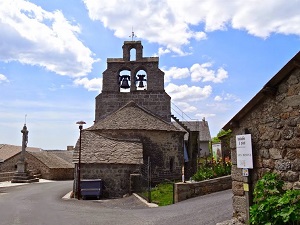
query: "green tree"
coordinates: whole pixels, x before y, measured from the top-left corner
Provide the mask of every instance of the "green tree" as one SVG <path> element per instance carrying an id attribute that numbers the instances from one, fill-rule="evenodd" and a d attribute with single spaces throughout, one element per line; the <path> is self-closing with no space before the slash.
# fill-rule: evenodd
<path id="1" fill-rule="evenodd" d="M 219 143 L 220 141 L 219 137 L 223 136 L 232 132 L 230 129 L 226 131 L 222 129 L 218 132 L 217 136 L 212 138 L 211 142 L 214 144 L 215 143 Z"/>

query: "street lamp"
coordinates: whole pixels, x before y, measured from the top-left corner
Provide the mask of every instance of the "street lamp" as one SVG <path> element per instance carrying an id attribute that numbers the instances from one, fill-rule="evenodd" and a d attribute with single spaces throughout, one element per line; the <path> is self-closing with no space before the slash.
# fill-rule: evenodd
<path id="1" fill-rule="evenodd" d="M 77 176 L 77 199 L 79 200 L 81 196 L 79 195 L 81 195 L 80 190 L 80 175 L 81 159 L 81 136 L 83 125 L 84 124 L 85 124 L 87 123 L 83 121 L 79 121 L 75 123 L 78 124 L 79 124 L 80 135 L 79 140 L 79 146 L 78 157 L 77 174 L 78 178 Z"/>

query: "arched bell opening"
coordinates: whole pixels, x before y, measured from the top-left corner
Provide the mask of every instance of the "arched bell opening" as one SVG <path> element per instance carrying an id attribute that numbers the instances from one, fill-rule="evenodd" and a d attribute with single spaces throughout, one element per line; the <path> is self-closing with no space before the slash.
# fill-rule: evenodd
<path id="1" fill-rule="evenodd" d="M 121 70 L 119 73 L 119 84 L 120 92 L 130 92 L 131 81 L 130 77 L 131 71 L 127 70 Z"/>
<path id="2" fill-rule="evenodd" d="M 133 47 L 130 51 L 130 61 L 136 61 L 136 49 L 134 48 Z"/>
<path id="3" fill-rule="evenodd" d="M 139 70 L 136 74 L 135 76 L 136 90 L 147 90 L 147 74 L 145 70 Z"/>

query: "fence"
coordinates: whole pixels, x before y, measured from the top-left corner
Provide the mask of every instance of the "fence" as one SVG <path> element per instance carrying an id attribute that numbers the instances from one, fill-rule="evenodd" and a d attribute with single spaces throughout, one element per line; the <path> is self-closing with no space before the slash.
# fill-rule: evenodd
<path id="1" fill-rule="evenodd" d="M 151 164 L 150 157 L 148 157 L 148 160 L 141 165 L 140 169 L 139 174 L 131 174 L 131 192 L 134 192 L 149 202 L 151 202 Z"/>

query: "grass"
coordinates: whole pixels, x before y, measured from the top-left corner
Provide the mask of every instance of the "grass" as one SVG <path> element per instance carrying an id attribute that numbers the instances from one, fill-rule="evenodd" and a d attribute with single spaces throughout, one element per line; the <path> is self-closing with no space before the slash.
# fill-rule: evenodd
<path id="1" fill-rule="evenodd" d="M 152 202 L 159 205 L 160 206 L 164 206 L 168 205 L 173 204 L 173 183 L 161 183 L 163 184 L 158 184 L 156 187 L 152 188 L 151 193 Z"/>

